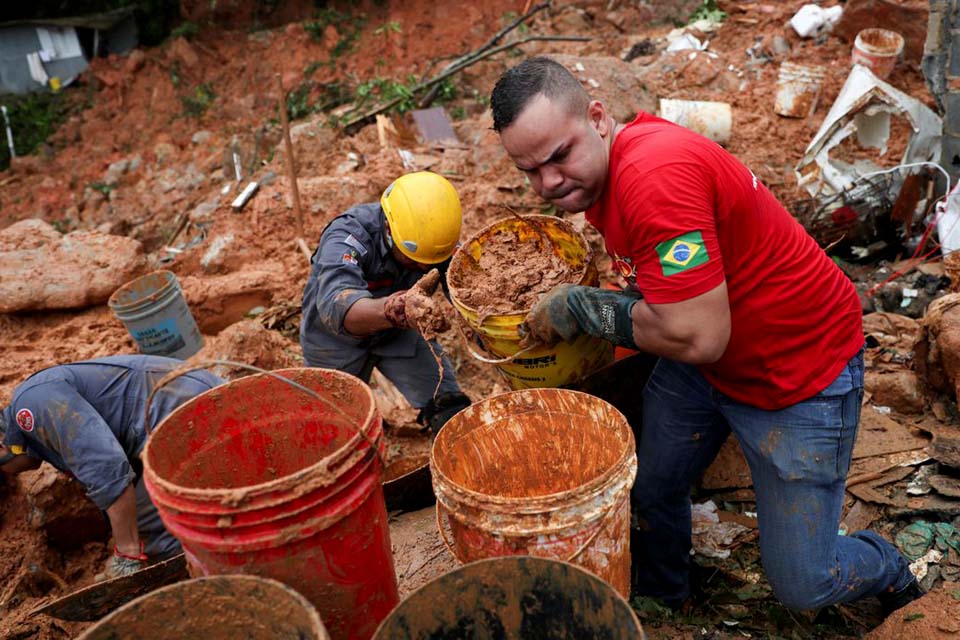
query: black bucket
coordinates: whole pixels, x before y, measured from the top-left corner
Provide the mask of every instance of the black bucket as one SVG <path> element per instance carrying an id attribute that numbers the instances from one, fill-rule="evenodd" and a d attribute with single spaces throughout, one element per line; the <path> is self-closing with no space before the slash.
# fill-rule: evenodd
<path id="1" fill-rule="evenodd" d="M 374 640 L 451 640 L 465 638 L 509 638 L 513 640 L 634 640 L 645 637 L 640 623 L 627 602 L 606 582 L 579 567 L 561 561 L 525 556 L 512 556 L 474 562 L 442 576 L 423 586 L 408 597 L 381 623 L 374 636 Z"/>

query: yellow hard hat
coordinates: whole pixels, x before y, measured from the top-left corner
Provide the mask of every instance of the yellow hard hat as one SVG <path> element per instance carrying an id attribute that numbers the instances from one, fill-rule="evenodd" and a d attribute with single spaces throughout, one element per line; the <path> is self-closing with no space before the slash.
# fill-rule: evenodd
<path id="1" fill-rule="evenodd" d="M 393 242 L 405 256 L 421 264 L 438 264 L 451 256 L 459 239 L 462 221 L 461 204 L 455 188 L 447 179 L 435 173 L 423 171 L 407 174 L 398 178 L 384 191 L 380 202 L 388 223 Z"/>

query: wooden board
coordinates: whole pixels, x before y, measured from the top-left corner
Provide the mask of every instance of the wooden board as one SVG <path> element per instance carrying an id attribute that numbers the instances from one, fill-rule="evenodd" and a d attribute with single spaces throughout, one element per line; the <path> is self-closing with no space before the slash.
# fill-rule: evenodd
<path id="1" fill-rule="evenodd" d="M 37 608 L 32 611 L 32 615 L 43 614 L 69 621 L 96 621 L 126 603 L 159 587 L 179 581 L 188 577 L 185 558 L 182 553 L 167 560 L 155 564 L 129 575 L 103 581 L 89 586 Z"/>

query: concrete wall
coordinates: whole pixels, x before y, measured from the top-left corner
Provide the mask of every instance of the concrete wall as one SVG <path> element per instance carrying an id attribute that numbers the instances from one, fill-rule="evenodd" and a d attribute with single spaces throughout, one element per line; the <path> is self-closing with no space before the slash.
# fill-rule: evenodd
<path id="1" fill-rule="evenodd" d="M 930 89 L 944 113 L 944 130 L 941 151 L 941 163 L 951 175 L 955 182 L 960 175 L 960 0 L 930 0 L 930 5 L 927 36 L 922 64 L 923 71 Z"/>

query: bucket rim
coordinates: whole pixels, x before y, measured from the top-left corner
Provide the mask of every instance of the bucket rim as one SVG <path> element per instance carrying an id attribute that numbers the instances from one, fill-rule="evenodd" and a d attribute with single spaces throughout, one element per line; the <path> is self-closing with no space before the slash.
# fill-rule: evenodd
<path id="1" fill-rule="evenodd" d="M 517 309 L 501 313 L 481 315 L 481 310 L 464 303 L 455 292 L 462 288 L 453 287 L 450 283 L 449 274 L 455 270 L 457 265 L 465 259 L 465 248 L 482 236 L 496 231 L 499 227 L 518 222 L 518 216 L 506 216 L 487 225 L 462 242 L 455 252 L 447 271 L 447 280 L 451 301 L 454 306 L 472 314 L 481 320 L 477 325 L 478 330 L 488 318 L 507 318 L 517 317 L 521 320 L 529 313 L 530 309 Z M 592 259 L 592 250 L 582 232 L 576 230 L 571 222 L 560 217 L 544 214 L 525 214 L 519 219 L 532 218 L 561 226 L 575 238 L 583 249 L 585 258 L 580 277 L 577 282 L 580 283 L 589 271 L 589 264 Z M 469 319 L 464 317 L 467 322 L 472 325 Z"/>
<path id="2" fill-rule="evenodd" d="M 894 30 L 877 27 L 870 27 L 859 31 L 855 37 L 854 48 L 859 49 L 862 53 L 872 56 L 885 58 L 899 56 L 903 51 L 905 44 L 905 39 L 902 34 Z M 876 34 L 884 34 L 884 37 L 893 36 L 893 39 L 896 44 L 893 49 L 885 49 L 879 48 L 865 41 L 863 36 L 866 35 Z"/>
<path id="3" fill-rule="evenodd" d="M 523 563 L 530 563 L 543 566 L 554 565 L 561 565 L 574 572 L 585 574 L 589 581 L 599 583 L 604 592 L 610 593 L 633 622 L 637 631 L 644 637 L 643 626 L 629 602 L 609 582 L 585 567 L 564 560 L 530 555 L 513 555 L 486 558 L 462 564 L 454 569 L 432 579 L 406 595 L 398 605 L 382 620 L 373 634 L 372 640 L 383 640 L 387 623 L 392 620 L 406 603 L 434 588 L 434 585 L 447 580 L 462 580 L 475 571 L 482 570 L 483 566 L 496 564 L 509 565 L 517 565 Z M 506 573 L 516 575 L 516 567 Z"/>
<path id="4" fill-rule="evenodd" d="M 160 275 L 167 281 L 150 296 L 156 296 L 178 286 L 179 282 L 176 275 L 173 271 L 166 269 L 158 269 L 153 271 L 143 274 L 123 284 L 114 291 L 110 296 L 107 302 L 108 307 L 115 312 L 124 313 L 137 310 L 143 306 L 147 306 L 154 303 L 156 300 L 149 300 L 149 296 L 130 303 L 121 303 L 116 299 L 127 290 L 131 285 L 151 276 Z"/>
<path id="5" fill-rule="evenodd" d="M 102 624 L 111 622 L 115 619 L 129 613 L 150 599 L 196 586 L 200 583 L 209 582 L 243 582 L 259 584 L 271 589 L 275 595 L 279 592 L 293 600 L 296 604 L 301 606 L 316 634 L 316 640 L 330 640 L 329 634 L 314 605 L 295 589 L 275 579 L 259 575 L 234 573 L 203 576 L 180 581 L 150 591 L 126 603 L 97 621 L 76 638 L 79 640 L 88 640 L 93 637 Z"/>
<path id="6" fill-rule="evenodd" d="M 577 390 L 556 388 L 532 388 L 508 391 L 490 396 L 460 411 L 440 429 L 430 449 L 430 468 L 438 501 L 440 497 L 436 489 L 438 482 L 450 488 L 450 492 L 464 495 L 473 499 L 480 498 L 484 503 L 517 509 L 531 502 L 551 502 L 575 492 L 579 494 L 592 494 L 602 491 L 608 480 L 620 473 L 623 467 L 636 460 L 635 441 L 633 431 L 624 415 L 610 403 L 594 395 Z M 454 419 L 468 411 L 482 406 L 506 395 L 532 394 L 565 395 L 569 394 L 583 396 L 584 401 L 606 405 L 618 418 L 615 423 L 626 433 L 623 450 L 618 458 L 604 471 L 573 489 L 535 496 L 499 496 L 469 489 L 455 482 L 440 469 L 437 461 L 438 443 L 442 442 L 443 431 Z"/>
<path id="7" fill-rule="evenodd" d="M 313 475 L 323 467 L 329 469 L 346 465 L 349 469 L 362 461 L 369 453 L 357 445 L 367 444 L 367 440 L 358 432 L 362 430 L 371 441 L 377 444 L 377 454 L 381 454 L 384 447 L 382 420 L 372 391 L 369 386 L 354 376 L 338 370 L 309 367 L 273 370 L 273 374 L 282 375 L 291 372 L 320 371 L 342 379 L 350 384 L 357 383 L 369 400 L 369 408 L 356 431 L 343 445 L 312 464 L 286 475 L 260 483 L 232 488 L 204 488 L 180 486 L 160 476 L 150 462 L 151 445 L 155 442 L 156 435 L 174 416 L 214 392 L 239 381 L 251 381 L 256 378 L 269 378 L 280 384 L 272 376 L 262 373 L 253 374 L 228 381 L 193 397 L 180 405 L 161 420 L 152 430 L 142 450 L 143 472 L 146 480 L 167 494 L 203 502 L 221 502 L 229 495 L 231 503 L 241 504 L 253 498 L 273 493 L 290 485 L 300 485 L 300 480 Z M 350 465 L 346 463 L 355 458 Z"/>

